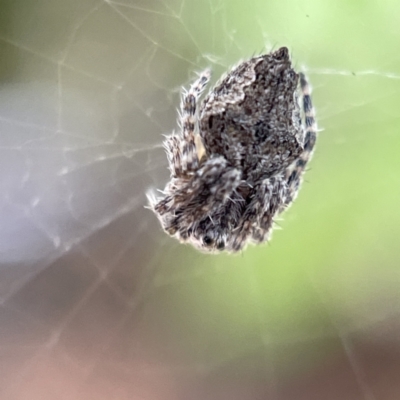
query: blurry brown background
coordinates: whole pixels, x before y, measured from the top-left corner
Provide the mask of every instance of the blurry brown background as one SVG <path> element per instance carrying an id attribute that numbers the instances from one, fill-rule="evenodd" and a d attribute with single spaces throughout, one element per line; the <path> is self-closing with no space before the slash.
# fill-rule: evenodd
<path id="1" fill-rule="evenodd" d="M 0 5 L 0 399 L 126 399 L 155 400 L 162 399 L 383 400 L 400 399 L 400 329 L 399 214 L 400 183 L 399 140 L 400 78 L 398 2 L 259 0 L 244 2 L 224 0 L 135 1 L 75 0 L 8 0 Z M 314 89 L 314 99 L 321 131 L 314 158 L 298 200 L 285 216 L 269 245 L 250 248 L 238 256 L 204 255 L 165 237 L 152 213 L 144 208 L 148 188 L 162 188 L 169 174 L 161 144 L 162 135 L 175 130 L 180 91 L 203 67 L 212 66 L 214 81 L 237 61 L 282 45 L 289 46 L 296 68 L 306 70 Z"/>

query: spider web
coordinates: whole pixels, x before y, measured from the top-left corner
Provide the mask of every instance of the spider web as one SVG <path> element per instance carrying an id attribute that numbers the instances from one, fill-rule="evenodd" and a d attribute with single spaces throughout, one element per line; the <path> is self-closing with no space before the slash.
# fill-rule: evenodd
<path id="1" fill-rule="evenodd" d="M 400 11 L 394 1 L 360 6 L 350 2 L 278 1 L 230 2 L 226 0 L 193 1 L 189 0 L 107 0 L 35 1 L 12 0 L 1 4 L 0 23 L 1 68 L 0 111 L 0 302 L 0 399 L 282 399 L 394 399 L 400 395 L 399 293 L 398 200 L 400 195 L 398 151 L 400 71 L 398 49 L 400 30 L 396 17 Z M 181 88 L 203 68 L 212 66 L 214 80 L 239 60 L 281 45 L 289 46 L 298 69 L 304 69 L 313 85 L 320 133 L 315 156 L 298 200 L 287 214 L 270 245 L 249 248 L 241 256 L 203 255 L 163 235 L 154 215 L 145 209 L 147 188 L 162 188 L 169 176 L 160 136 L 175 129 Z"/>

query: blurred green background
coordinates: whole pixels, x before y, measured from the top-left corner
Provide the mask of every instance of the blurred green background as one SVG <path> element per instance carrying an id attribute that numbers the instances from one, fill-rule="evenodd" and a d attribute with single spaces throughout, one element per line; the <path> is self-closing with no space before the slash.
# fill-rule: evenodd
<path id="1" fill-rule="evenodd" d="M 1 302 L 0 327 L 0 397 L 6 399 L 64 398 L 129 399 L 397 399 L 400 395 L 400 341 L 398 336 L 400 303 L 400 212 L 399 116 L 400 100 L 400 2 L 391 1 L 232 1 L 226 0 L 176 1 L 14 0 L 0 4 L 0 188 L 0 296 Z M 161 145 L 162 135 L 176 129 L 180 92 L 202 68 L 212 66 L 213 81 L 239 61 L 284 45 L 290 48 L 295 68 L 306 71 L 313 88 L 313 98 L 320 130 L 316 150 L 297 201 L 283 217 L 269 245 L 250 247 L 239 256 L 202 254 L 165 236 L 151 212 L 144 209 L 146 192 L 150 187 L 162 188 L 168 177 L 166 158 Z"/>

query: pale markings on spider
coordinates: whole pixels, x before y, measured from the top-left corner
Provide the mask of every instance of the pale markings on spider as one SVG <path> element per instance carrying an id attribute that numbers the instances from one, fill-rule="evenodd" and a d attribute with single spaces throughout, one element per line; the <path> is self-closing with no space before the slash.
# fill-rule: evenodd
<path id="1" fill-rule="evenodd" d="M 182 242 L 191 244 L 201 250 L 215 252 L 225 250 L 232 252 L 241 251 L 248 243 L 261 243 L 268 240 L 274 225 L 274 218 L 288 207 L 297 195 L 305 168 L 311 157 L 316 139 L 317 128 L 311 98 L 311 91 L 304 74 L 295 72 L 291 65 L 288 49 L 283 47 L 274 52 L 255 57 L 238 65 L 219 81 L 200 104 L 199 99 L 210 78 L 210 70 L 203 71 L 187 91 L 183 92 L 180 115 L 180 132 L 170 134 L 164 142 L 171 175 L 161 197 L 149 196 L 150 208 L 155 212 L 165 232 Z M 299 94 L 302 98 L 302 107 L 299 106 Z"/>

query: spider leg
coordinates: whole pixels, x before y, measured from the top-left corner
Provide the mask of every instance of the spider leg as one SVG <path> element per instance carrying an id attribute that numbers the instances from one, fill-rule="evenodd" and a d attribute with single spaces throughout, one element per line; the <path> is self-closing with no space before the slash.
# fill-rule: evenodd
<path id="1" fill-rule="evenodd" d="M 252 236 L 251 238 L 254 243 L 261 243 L 267 241 L 270 237 L 276 215 L 279 214 L 289 195 L 289 188 L 283 176 L 274 177 L 272 184 L 270 184 L 267 206 L 258 219 L 256 224 L 253 228 Z"/>
<path id="2" fill-rule="evenodd" d="M 261 243 L 268 239 L 268 235 L 273 225 L 273 219 L 286 200 L 288 192 L 288 187 L 282 175 L 263 180 L 261 184 L 254 188 L 254 196 L 250 202 L 246 207 L 246 210 L 240 218 L 239 224 L 232 234 L 232 238 L 229 244 L 229 249 L 233 251 L 240 251 L 250 240 L 257 243 Z"/>
<path id="3" fill-rule="evenodd" d="M 178 229 L 182 231 L 182 236 L 187 228 L 208 215 L 218 208 L 228 199 L 230 194 L 237 188 L 240 183 L 241 177 L 240 171 L 227 165 L 227 160 L 221 156 L 208 159 L 194 174 L 185 184 L 176 185 L 180 188 L 173 190 L 163 199 L 153 206 L 159 217 L 165 230 L 169 233 L 174 234 Z"/>
<path id="4" fill-rule="evenodd" d="M 311 88 L 304 74 L 300 72 L 300 87 L 302 94 L 302 105 L 304 116 L 305 133 L 304 144 L 304 148 L 300 156 L 286 171 L 286 178 L 289 189 L 289 195 L 285 204 L 285 208 L 296 198 L 301 182 L 301 178 L 305 170 L 306 165 L 311 159 L 316 140 L 317 130 L 317 125 L 315 119 L 315 111 L 312 104 L 311 93 Z"/>
<path id="5" fill-rule="evenodd" d="M 195 137 L 198 136 L 197 103 L 199 98 L 210 78 L 210 70 L 207 69 L 201 73 L 196 81 L 190 86 L 189 90 L 183 92 L 180 108 L 180 117 L 181 133 L 168 136 L 164 142 L 168 157 L 171 173 L 173 177 L 183 176 L 188 172 L 193 172 L 199 167 L 200 155 L 202 149 L 198 148 L 201 142 Z"/>
<path id="6" fill-rule="evenodd" d="M 183 141 L 177 134 L 173 133 L 172 135 L 167 136 L 163 143 L 166 152 L 172 179 L 173 178 L 180 177 L 184 176 L 183 161 L 182 153 Z"/>

